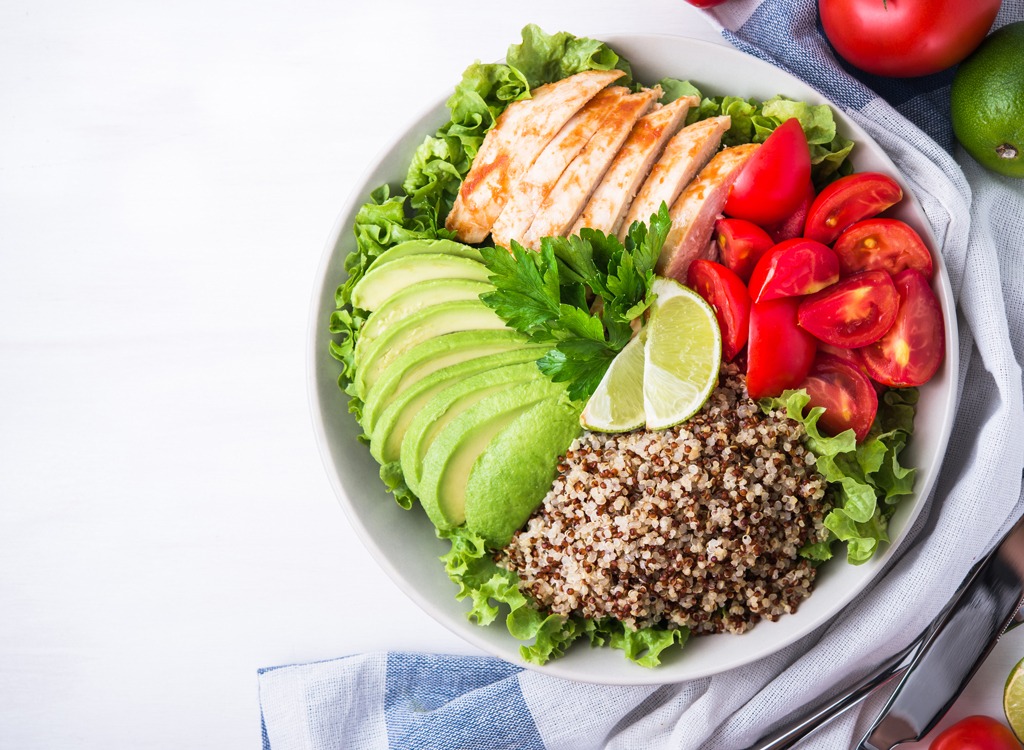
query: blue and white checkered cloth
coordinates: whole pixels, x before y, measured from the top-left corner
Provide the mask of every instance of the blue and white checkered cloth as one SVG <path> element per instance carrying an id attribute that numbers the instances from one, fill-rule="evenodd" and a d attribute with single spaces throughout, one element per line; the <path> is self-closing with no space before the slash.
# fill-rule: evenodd
<path id="1" fill-rule="evenodd" d="M 1024 181 L 998 177 L 983 170 L 954 143 L 948 119 L 949 72 L 912 80 L 881 79 L 856 73 L 835 58 L 818 25 L 815 0 L 733 0 L 710 14 L 733 45 L 790 71 L 829 96 L 885 148 L 921 202 L 940 244 L 958 303 L 961 356 L 958 417 L 934 500 L 921 516 L 904 553 L 868 593 L 827 626 L 759 663 L 689 683 L 646 687 L 595 686 L 551 678 L 490 658 L 400 653 L 360 655 L 319 663 L 260 670 L 259 681 L 265 748 L 279 750 L 333 748 L 415 750 L 533 750 L 700 748 L 730 750 L 747 747 L 799 706 L 841 688 L 902 647 L 934 617 L 970 565 L 1020 512 L 1024 445 L 1024 406 L 1020 364 L 1024 359 Z M 805 744 L 815 748 L 849 748 L 881 705 L 875 700 L 833 722 Z M 1005 0 L 995 26 L 1024 19 L 1024 0 Z"/>

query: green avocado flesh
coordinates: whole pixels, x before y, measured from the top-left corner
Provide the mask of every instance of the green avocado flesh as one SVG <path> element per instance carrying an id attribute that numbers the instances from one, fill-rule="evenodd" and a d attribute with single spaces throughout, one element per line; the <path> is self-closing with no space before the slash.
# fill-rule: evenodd
<path id="1" fill-rule="evenodd" d="M 464 498 L 465 520 L 466 526 L 496 547 L 505 546 L 528 519 L 549 491 L 556 475 L 558 462 L 581 431 L 579 410 L 562 399 L 549 398 L 531 407 L 505 426 L 490 442 L 486 450 L 475 461 L 465 485 Z"/>
<path id="2" fill-rule="evenodd" d="M 436 371 L 406 390 L 390 404 L 376 421 L 372 434 L 370 446 L 371 454 L 382 464 L 399 460 L 403 439 L 412 421 L 435 395 L 466 378 L 510 365 L 528 362 L 533 363 L 541 356 L 544 348 L 533 345 L 475 358 Z"/>
<path id="3" fill-rule="evenodd" d="M 359 395 L 365 396 L 386 368 L 402 354 L 430 339 L 459 331 L 495 329 L 505 329 L 505 323 L 495 312 L 478 300 L 462 300 L 442 303 L 425 308 L 391 327 L 364 350 L 361 358 L 357 349 L 355 386 Z"/>
<path id="4" fill-rule="evenodd" d="M 442 239 L 435 240 L 412 240 L 400 243 L 390 248 L 374 259 L 370 266 L 369 270 L 398 259 L 417 254 L 439 254 L 450 255 L 467 258 L 482 262 L 482 256 L 476 248 L 450 240 Z"/>
<path id="5" fill-rule="evenodd" d="M 452 420 L 438 433 L 425 454 L 417 493 L 428 516 L 439 529 L 449 529 L 464 523 L 467 481 L 477 460 L 489 447 L 492 441 L 506 426 L 536 403 L 564 392 L 564 388 L 543 377 L 531 381 L 510 386 L 487 396 Z"/>
<path id="6" fill-rule="evenodd" d="M 423 468 L 424 458 L 437 435 L 453 420 L 491 394 L 500 391 L 507 390 L 516 383 L 545 379 L 533 361 L 490 370 L 463 379 L 436 393 L 412 418 L 400 445 L 399 453 L 403 474 L 407 484 L 413 492 L 417 492 Z"/>
<path id="7" fill-rule="evenodd" d="M 372 312 L 377 309 L 393 296 L 407 287 L 417 283 L 433 279 L 466 279 L 487 282 L 490 274 L 486 266 L 475 260 L 454 255 L 429 253 L 431 254 L 411 254 L 380 265 L 375 264 L 352 289 L 352 303 L 355 307 Z"/>
<path id="8" fill-rule="evenodd" d="M 429 339 L 398 357 L 387 367 L 367 393 L 362 413 L 362 424 L 366 432 L 372 434 L 377 420 L 393 400 L 424 378 L 437 371 L 464 361 L 504 351 L 520 349 L 528 345 L 528 340 L 517 332 L 508 329 L 460 331 Z"/>
<path id="9" fill-rule="evenodd" d="M 389 328 L 427 307 L 451 301 L 466 300 L 477 300 L 481 294 L 494 290 L 494 286 L 485 282 L 462 279 L 434 279 L 413 284 L 391 297 L 372 313 L 360 329 L 356 350 L 357 360 L 369 345 Z"/>

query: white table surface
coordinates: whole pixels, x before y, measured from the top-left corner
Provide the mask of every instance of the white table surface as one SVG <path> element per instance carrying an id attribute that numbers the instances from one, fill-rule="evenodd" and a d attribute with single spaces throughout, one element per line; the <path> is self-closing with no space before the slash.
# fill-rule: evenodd
<path id="1" fill-rule="evenodd" d="M 469 61 L 498 58 L 526 22 L 583 33 L 657 30 L 717 40 L 715 32 L 683 0 L 470 2 L 180 0 L 176 2 L 9 0 L 0 6 L 0 578 L 0 748 L 235 748 L 259 746 L 256 668 L 378 649 L 476 651 L 416 609 L 367 557 L 332 496 L 313 441 L 305 385 L 305 331 L 314 272 L 339 205 L 359 175 L 408 117 L 454 84 Z M 1010 665 L 1024 653 L 1024 632 L 1009 636 L 953 711 L 1000 714 L 1001 685 Z"/>

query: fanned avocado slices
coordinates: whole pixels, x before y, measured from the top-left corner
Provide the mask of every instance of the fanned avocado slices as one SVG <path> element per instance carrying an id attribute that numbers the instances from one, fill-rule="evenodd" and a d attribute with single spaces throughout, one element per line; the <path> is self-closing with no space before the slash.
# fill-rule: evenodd
<path id="1" fill-rule="evenodd" d="M 355 386 L 360 395 L 366 395 L 388 365 L 404 353 L 432 338 L 459 331 L 492 329 L 497 330 L 506 329 L 505 323 L 495 312 L 478 300 L 462 300 L 442 303 L 425 308 L 391 327 L 361 352 L 357 347 Z"/>
<path id="2" fill-rule="evenodd" d="M 528 345 L 528 340 L 520 333 L 508 329 L 459 331 L 430 339 L 394 359 L 387 367 L 367 393 L 362 413 L 362 424 L 367 433 L 372 433 L 377 420 L 390 403 L 407 389 L 434 372 L 463 361 L 499 352 L 522 348 Z"/>
<path id="3" fill-rule="evenodd" d="M 428 253 L 406 255 L 382 264 L 376 263 L 352 289 L 352 303 L 355 307 L 372 312 L 377 309 L 393 296 L 412 284 L 433 279 L 466 279 L 486 282 L 491 274 L 486 266 L 474 259 L 447 254 Z"/>
<path id="4" fill-rule="evenodd" d="M 440 431 L 431 443 L 425 455 L 417 493 L 428 516 L 439 529 L 450 529 L 465 522 L 465 507 L 467 480 L 477 459 L 486 451 L 494 438 L 517 417 L 538 402 L 564 392 L 563 387 L 542 377 L 505 388 L 487 396 L 455 418 Z"/>
<path id="5" fill-rule="evenodd" d="M 411 423 L 436 394 L 477 374 L 486 373 L 515 364 L 526 363 L 534 364 L 543 351 L 542 347 L 534 345 L 474 358 L 446 367 L 427 376 L 395 398 L 376 421 L 372 434 L 370 446 L 371 453 L 381 464 L 399 460 L 403 439 Z"/>

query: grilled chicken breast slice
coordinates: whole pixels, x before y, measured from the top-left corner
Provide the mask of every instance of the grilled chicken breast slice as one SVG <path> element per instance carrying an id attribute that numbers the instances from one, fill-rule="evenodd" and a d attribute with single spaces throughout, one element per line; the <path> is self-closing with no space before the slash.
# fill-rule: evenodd
<path id="1" fill-rule="evenodd" d="M 573 115 L 606 86 L 623 75 L 620 70 L 603 71 L 591 70 L 539 87 L 532 92 L 532 98 L 514 102 L 505 109 L 485 138 L 461 187 L 452 210 L 446 220 L 446 228 L 454 232 L 460 241 L 477 244 L 486 238 L 504 205 L 510 190 L 526 172 L 543 149 Z"/>
<path id="2" fill-rule="evenodd" d="M 682 97 L 640 118 L 634 127 L 580 216 L 569 233 L 576 235 L 583 226 L 597 229 L 606 234 L 616 234 L 634 197 L 669 138 L 677 132 L 690 108 L 699 104 L 699 97 Z"/>
<path id="3" fill-rule="evenodd" d="M 573 116 L 543 150 L 521 180 L 511 190 L 504 207 L 490 232 L 496 245 L 509 247 L 512 239 L 521 237 L 530 226 L 539 208 L 566 168 L 586 145 L 602 124 L 629 93 L 627 87 L 615 86 L 601 91 Z"/>
<path id="4" fill-rule="evenodd" d="M 742 168 L 758 148 L 760 144 L 746 144 L 722 150 L 714 156 L 694 181 L 690 183 L 670 209 L 672 227 L 663 246 L 656 269 L 659 274 L 677 279 L 684 283 L 690 263 L 695 259 L 716 252 L 709 247 L 715 221 L 725 205 L 730 189 Z"/>
<path id="5" fill-rule="evenodd" d="M 660 159 L 654 165 L 638 194 L 632 203 L 619 231 L 620 240 L 624 238 L 629 226 L 635 221 L 648 222 L 652 214 L 657 212 L 663 202 L 670 208 L 700 169 L 709 161 L 720 145 L 722 136 L 731 124 L 730 116 L 720 116 L 697 122 L 683 129 L 668 142 Z"/>
<path id="6" fill-rule="evenodd" d="M 574 224 L 638 119 L 649 109 L 661 92 L 649 89 L 625 97 L 573 161 L 565 170 L 540 207 L 530 227 L 520 241 L 523 245 L 532 249 L 539 249 L 540 239 L 546 236 L 564 236 Z"/>

